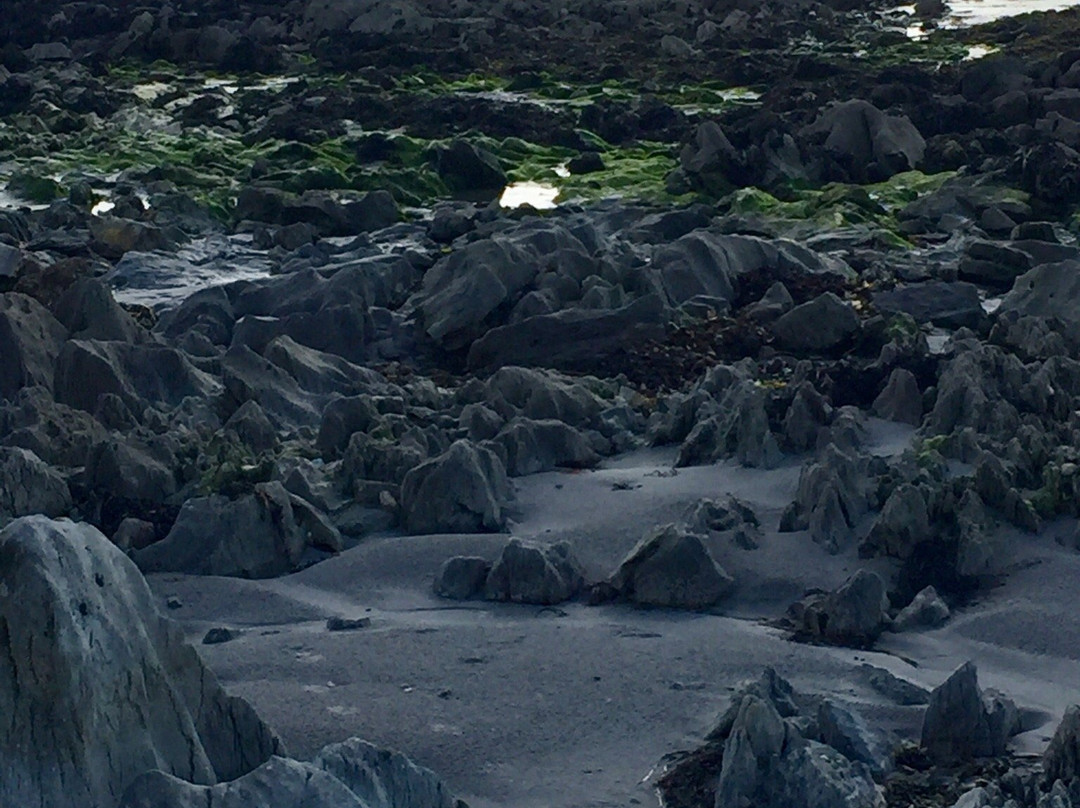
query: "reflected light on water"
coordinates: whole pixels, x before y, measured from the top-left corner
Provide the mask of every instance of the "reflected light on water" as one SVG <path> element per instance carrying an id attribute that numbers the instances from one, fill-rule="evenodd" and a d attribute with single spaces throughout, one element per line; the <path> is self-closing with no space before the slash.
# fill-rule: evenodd
<path id="1" fill-rule="evenodd" d="M 500 206 L 507 208 L 514 208 L 529 205 L 536 209 L 554 209 L 559 192 L 557 188 L 549 184 L 537 182 L 517 182 L 507 185 L 499 199 Z"/>

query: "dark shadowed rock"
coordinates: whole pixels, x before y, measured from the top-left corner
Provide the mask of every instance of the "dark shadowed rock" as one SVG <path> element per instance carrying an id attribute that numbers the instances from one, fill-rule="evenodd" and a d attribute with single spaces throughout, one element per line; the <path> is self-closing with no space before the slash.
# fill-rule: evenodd
<path id="1" fill-rule="evenodd" d="M 92 526 L 29 516 L 12 523 L 0 535 L 0 631 L 8 663 L 0 667 L 0 701 L 7 726 L 0 739 L 0 799 L 5 805 L 62 808 L 115 805 L 117 796 L 138 774 L 156 768 L 192 782 L 207 784 L 241 777 L 281 750 L 280 743 L 245 702 L 227 696 L 176 627 L 157 613 L 152 594 L 133 563 Z"/>
<path id="2" fill-rule="evenodd" d="M 170 468 L 141 448 L 119 439 L 110 439 L 94 445 L 87 456 L 84 477 L 86 485 L 93 490 L 125 499 L 162 503 L 177 491 L 176 479 Z"/>
<path id="3" fill-rule="evenodd" d="M 859 332 L 859 319 L 854 309 L 831 292 L 826 292 L 815 299 L 794 308 L 773 323 L 772 328 L 778 342 L 784 349 L 799 353 L 816 353 L 832 351 L 842 347 Z"/>
<path id="4" fill-rule="evenodd" d="M 483 590 L 492 564 L 483 558 L 458 556 L 447 559 L 440 568 L 435 577 L 433 588 L 437 595 L 450 599 L 463 600 L 478 596 Z"/>
<path id="5" fill-rule="evenodd" d="M 52 390 L 55 361 L 68 332 L 38 301 L 23 294 L 9 293 L 0 296 L 0 399 L 13 399 L 21 388 L 38 384 Z"/>
<path id="6" fill-rule="evenodd" d="M 148 341 L 149 335 L 115 300 L 111 292 L 101 281 L 90 278 L 81 278 L 64 292 L 53 307 L 53 311 L 57 318 L 68 330 L 72 339 L 114 340 L 133 343 Z"/>
<path id="7" fill-rule="evenodd" d="M 295 569 L 306 546 L 306 534 L 296 521 L 288 492 L 277 482 L 257 484 L 254 493 L 233 500 L 221 495 L 189 499 L 183 506 L 172 529 L 164 539 L 135 554 L 135 560 L 145 572 L 181 572 L 192 574 L 263 578 L 284 574 Z"/>
<path id="8" fill-rule="evenodd" d="M 416 764 L 399 752 L 379 747 L 358 738 L 350 739 L 324 747 L 314 759 L 314 764 L 343 783 L 358 797 L 365 808 L 467 808 L 464 803 L 454 798 L 449 789 L 434 772 Z"/>
<path id="9" fill-rule="evenodd" d="M 620 596 L 640 605 L 687 609 L 703 609 L 713 606 L 733 591 L 735 582 L 716 562 L 700 537 L 675 525 L 669 525 L 649 531 L 630 552 L 611 577 L 610 583 Z"/>
<path id="10" fill-rule="evenodd" d="M 822 179 L 861 182 L 884 180 L 897 173 L 914 169 L 921 163 L 926 147 L 925 141 L 917 129 L 907 117 L 888 115 L 866 101 L 857 99 L 836 104 L 825 109 L 817 120 L 799 133 L 801 139 L 819 145 L 828 160 Z"/>
<path id="11" fill-rule="evenodd" d="M 487 599 L 541 605 L 551 605 L 571 599 L 581 591 L 584 582 L 580 566 L 573 554 L 569 544 L 565 542 L 547 545 L 512 538 L 504 548 L 492 566 L 486 580 L 484 591 Z"/>
<path id="12" fill-rule="evenodd" d="M 969 283 L 932 281 L 875 293 L 873 299 L 875 307 L 883 313 L 902 313 L 911 315 L 918 324 L 930 323 L 947 328 L 967 327 L 976 329 L 986 318 L 977 287 Z"/>
<path id="13" fill-rule="evenodd" d="M 893 762 L 888 739 L 870 727 L 861 715 L 826 699 L 819 706 L 817 713 L 818 740 L 838 751 L 851 761 L 865 764 L 875 776 L 882 776 L 892 770 Z"/>
<path id="14" fill-rule="evenodd" d="M 967 662 L 959 668 L 941 685 L 933 690 L 925 715 L 921 735 L 921 746 L 935 762 L 948 765 L 983 757 L 995 757 L 1005 753 L 1008 739 L 1018 728 L 1018 714 L 1015 705 L 1009 700 L 996 694 L 986 696 L 978 685 L 976 666 L 971 662 Z"/>
<path id="15" fill-rule="evenodd" d="M 450 189 L 455 192 L 480 191 L 490 192 L 493 197 L 507 184 L 507 177 L 496 156 L 485 149 L 463 140 L 455 140 L 437 152 L 436 167 L 440 176 Z"/>
<path id="16" fill-rule="evenodd" d="M 922 393 L 914 374 L 903 368 L 896 368 L 891 373 L 885 387 L 872 403 L 872 410 L 875 415 L 884 419 L 916 426 L 921 423 L 923 412 Z"/>
<path id="17" fill-rule="evenodd" d="M 932 538 L 928 509 L 924 494 L 918 487 L 910 484 L 903 484 L 893 490 L 862 544 L 863 550 L 904 559 L 908 558 L 919 544 Z"/>
<path id="18" fill-rule="evenodd" d="M 885 583 L 877 573 L 859 570 L 831 593 L 811 595 L 791 607 L 788 612 L 797 622 L 801 631 L 813 637 L 832 644 L 863 648 L 872 646 L 889 622 Z"/>
<path id="19" fill-rule="evenodd" d="M 56 363 L 55 389 L 57 401 L 88 412 L 94 412 L 100 396 L 109 393 L 117 394 L 134 412 L 140 412 L 148 403 L 176 407 L 186 396 L 208 398 L 220 391 L 220 383 L 208 374 L 196 368 L 182 352 L 165 346 L 132 344 L 91 340 L 70 340 L 63 345 Z"/>
<path id="20" fill-rule="evenodd" d="M 464 440 L 458 440 L 446 452 L 408 471 L 401 486 L 401 506 L 406 529 L 413 534 L 449 532 L 454 533 L 501 531 L 507 522 L 507 507 L 514 496 L 503 464 L 493 452 Z"/>

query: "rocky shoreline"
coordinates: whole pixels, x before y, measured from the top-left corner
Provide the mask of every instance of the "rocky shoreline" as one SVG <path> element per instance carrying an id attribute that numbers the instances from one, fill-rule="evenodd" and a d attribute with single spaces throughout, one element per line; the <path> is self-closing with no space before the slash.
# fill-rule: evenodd
<path id="1" fill-rule="evenodd" d="M 0 35 L 0 563 L 0 705 L 10 727 L 0 742 L 0 803 L 98 808 L 201 805 L 456 806 L 448 781 L 474 805 L 523 804 L 527 789 L 497 797 L 463 770 L 430 770 L 363 740 L 327 739 L 282 707 L 305 758 L 287 758 L 242 659 L 270 652 L 275 632 L 332 632 L 359 655 L 366 636 L 396 630 L 471 635 L 476 624 L 424 627 L 422 610 L 463 610 L 513 622 L 512 610 L 535 609 L 593 636 L 596 621 L 670 612 L 672 634 L 692 629 L 678 615 L 751 621 L 767 656 L 796 643 L 812 682 L 744 648 L 743 684 L 710 682 L 731 706 L 642 783 L 670 806 L 1061 808 L 1080 804 L 1078 699 L 1054 673 L 1045 699 L 980 689 L 974 664 L 951 664 L 963 648 L 990 676 L 1008 644 L 1072 632 L 1064 584 L 1015 640 L 966 641 L 1007 592 L 1023 613 L 1028 569 L 1071 566 L 1078 540 L 1080 180 L 1080 12 L 1024 15 L 965 30 L 934 26 L 913 40 L 906 11 L 846 3 L 482 2 L 324 0 L 280 4 L 13 2 Z M 919 685 L 882 667 L 886 654 L 917 668 L 956 670 Z M 386 579 L 365 571 L 372 607 L 339 575 L 363 555 Z M 1030 659 L 1073 674 L 1076 656 L 1051 640 Z M 593 804 L 620 804 L 633 792 L 622 769 Z M 262 617 L 240 617 L 230 586 L 265 605 Z M 499 205 L 513 188 L 535 196 L 536 207 Z M 180 588 L 216 606 L 186 608 Z M 659 656 L 634 663 L 667 676 Z M 206 632 L 200 658 L 186 642 Z"/>

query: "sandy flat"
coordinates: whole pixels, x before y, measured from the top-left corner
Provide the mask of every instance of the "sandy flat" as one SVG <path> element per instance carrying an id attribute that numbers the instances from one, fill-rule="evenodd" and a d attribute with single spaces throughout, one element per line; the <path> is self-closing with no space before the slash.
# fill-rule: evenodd
<path id="1" fill-rule="evenodd" d="M 150 581 L 161 596 L 178 596 L 185 605 L 174 612 L 195 641 L 213 624 L 245 630 L 235 642 L 198 648 L 229 690 L 248 699 L 282 736 L 293 755 L 307 756 L 326 743 L 357 735 L 401 750 L 438 773 L 473 807 L 574 808 L 655 803 L 650 775 L 666 753 L 694 746 L 711 727 L 735 684 L 771 664 L 803 691 L 826 693 L 859 707 L 876 724 L 908 738 L 917 735 L 922 710 L 888 704 L 868 686 L 857 668 L 868 662 L 929 688 L 965 660 L 975 659 L 983 685 L 997 687 L 1034 712 L 1036 727 L 1016 739 L 1019 751 L 1041 750 L 1066 704 L 1080 700 L 1080 623 L 1075 582 L 1080 574 L 1080 556 L 1055 544 L 1054 536 L 1072 525 L 1052 525 L 1039 537 L 1015 536 L 1015 569 L 1003 585 L 984 594 L 939 630 L 885 636 L 874 653 L 796 644 L 768 624 L 808 587 L 834 587 L 861 565 L 889 574 L 889 561 L 859 561 L 853 547 L 831 556 L 802 534 L 776 534 L 780 511 L 793 497 L 799 474 L 798 459 L 766 472 L 726 464 L 671 471 L 671 450 L 645 450 L 610 461 L 596 471 L 541 474 L 519 479 L 515 535 L 543 540 L 569 540 L 593 580 L 608 574 L 650 525 L 674 520 L 699 498 L 733 494 L 755 506 L 764 527 L 760 548 L 746 551 L 716 533 L 710 549 L 738 583 L 737 594 L 714 615 L 573 603 L 554 608 L 440 600 L 430 592 L 434 573 L 445 558 L 463 553 L 495 558 L 506 536 L 386 536 L 367 540 L 339 556 L 285 578 L 260 582 L 154 575 Z M 876 451 L 887 455 L 905 446 L 911 432 L 877 423 L 872 431 Z M 370 616 L 371 626 L 352 632 L 327 632 L 325 618 Z"/>

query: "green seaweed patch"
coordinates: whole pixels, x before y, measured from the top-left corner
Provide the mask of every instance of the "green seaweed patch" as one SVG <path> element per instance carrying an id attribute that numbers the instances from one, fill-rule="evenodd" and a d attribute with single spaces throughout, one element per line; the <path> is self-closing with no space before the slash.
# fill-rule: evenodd
<path id="1" fill-rule="evenodd" d="M 778 223 L 806 222 L 815 225 L 823 232 L 861 226 L 873 228 L 877 242 L 885 247 L 906 249 L 912 246 L 900 233 L 896 212 L 922 195 L 938 190 L 955 172 L 927 175 L 917 170 L 898 174 L 884 182 L 864 186 L 831 182 L 819 188 L 790 187 L 782 190 L 783 199 L 753 186 L 736 190 L 720 201 L 719 208 L 727 213 L 746 215 L 755 214 Z"/>
<path id="2" fill-rule="evenodd" d="M 60 182 L 55 179 L 32 170 L 17 170 L 8 178 L 7 189 L 9 193 L 35 204 L 46 204 L 60 198 L 65 194 Z"/>

